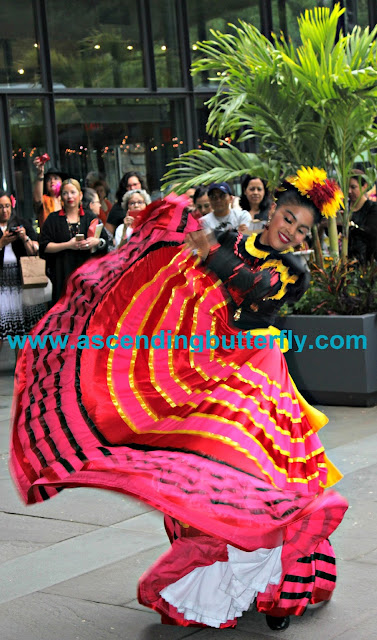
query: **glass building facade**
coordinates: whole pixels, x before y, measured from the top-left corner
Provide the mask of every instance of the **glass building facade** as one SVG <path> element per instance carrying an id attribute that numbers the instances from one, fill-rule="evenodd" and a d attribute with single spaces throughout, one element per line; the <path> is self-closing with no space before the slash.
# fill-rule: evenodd
<path id="1" fill-rule="evenodd" d="M 159 195 L 160 181 L 168 162 L 186 150 L 201 146 L 208 138 L 205 129 L 207 114 L 205 103 L 216 90 L 216 85 L 203 74 L 191 78 L 190 65 L 198 54 L 196 42 L 210 37 L 210 29 L 228 31 L 240 19 L 253 23 L 267 36 L 281 30 L 295 41 L 297 37 L 297 15 L 308 7 L 333 5 L 332 1 L 286 0 L 95 0 L 2 0 L 0 8 L 0 167 L 2 187 L 15 193 L 25 217 L 33 217 L 31 201 L 32 185 L 35 178 L 33 158 L 47 151 L 54 165 L 83 181 L 90 170 L 104 174 L 114 195 L 121 175 L 128 170 L 136 170 L 145 175 L 152 195 Z M 343 27 L 347 32 L 356 24 L 375 26 L 377 18 L 377 0 L 343 0 L 346 10 Z"/>

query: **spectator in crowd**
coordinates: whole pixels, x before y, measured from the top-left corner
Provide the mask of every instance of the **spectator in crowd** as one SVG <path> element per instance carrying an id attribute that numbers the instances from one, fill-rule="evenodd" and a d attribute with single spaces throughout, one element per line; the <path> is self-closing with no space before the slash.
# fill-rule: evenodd
<path id="1" fill-rule="evenodd" d="M 208 187 L 201 185 L 196 188 L 193 198 L 194 205 L 195 209 L 199 212 L 200 216 L 203 216 L 211 212 L 212 208 L 208 195 Z"/>
<path id="2" fill-rule="evenodd" d="M 249 212 L 252 220 L 252 224 L 250 228 L 253 232 L 264 228 L 264 224 L 267 220 L 270 209 L 272 203 L 272 199 L 268 190 L 266 181 L 256 176 L 246 175 L 241 182 L 242 194 L 240 200 L 240 208 Z"/>
<path id="3" fill-rule="evenodd" d="M 85 187 L 94 188 L 94 184 L 98 181 L 103 179 L 103 174 L 97 171 L 92 171 L 88 172 L 85 178 Z"/>
<path id="4" fill-rule="evenodd" d="M 38 219 L 39 228 L 41 229 L 45 221 L 51 212 L 61 210 L 62 204 L 60 194 L 62 181 L 69 177 L 65 173 L 54 167 L 52 167 L 45 173 L 45 166 L 39 157 L 34 159 L 34 164 L 37 170 L 37 177 L 33 191 L 33 203 L 35 212 Z"/>
<path id="5" fill-rule="evenodd" d="M 225 181 L 220 183 L 211 183 L 208 188 L 208 196 L 213 211 L 203 216 L 201 220 L 204 230 L 218 230 L 235 229 L 244 234 L 248 233 L 251 220 L 250 214 L 246 211 L 241 210 L 237 210 L 230 208 L 231 204 L 232 194 L 230 187 Z"/>
<path id="6" fill-rule="evenodd" d="M 377 258 L 377 202 L 368 199 L 366 194 L 368 187 L 367 181 L 363 175 L 362 171 L 355 169 L 350 180 L 349 191 L 349 201 L 352 214 L 349 233 L 349 249 L 348 254 L 349 258 L 355 258 L 362 264 Z"/>
<path id="7" fill-rule="evenodd" d="M 105 180 L 99 180 L 94 183 L 93 188 L 97 193 L 99 197 L 100 201 L 100 210 L 99 217 L 104 224 L 106 223 L 107 219 L 112 207 L 112 204 L 108 198 L 109 190 L 109 186 Z"/>
<path id="8" fill-rule="evenodd" d="M 124 213 L 122 206 L 122 200 L 125 193 L 130 190 L 141 189 L 147 191 L 146 184 L 140 173 L 131 171 L 126 173 L 125 173 L 120 182 L 116 194 L 116 201 L 109 214 L 106 224 L 106 228 L 114 235 L 116 228 L 123 223 Z"/>
<path id="9" fill-rule="evenodd" d="M 15 202 L 13 196 L 0 189 L 0 348 L 4 339 L 8 336 L 22 335 L 29 332 L 36 322 L 43 316 L 46 311 L 45 305 L 23 306 L 22 299 L 22 287 L 20 261 L 21 256 L 32 256 L 38 253 L 38 246 L 37 237 L 31 223 L 18 216 L 14 208 Z"/>
<path id="10" fill-rule="evenodd" d="M 196 189 L 195 187 L 191 187 L 186 190 L 184 195 L 188 198 L 190 202 L 189 208 L 192 212 L 195 208 L 194 201 L 194 196 Z"/>
<path id="11" fill-rule="evenodd" d="M 122 224 L 117 227 L 115 234 L 115 244 L 116 248 L 121 247 L 131 237 L 133 229 L 132 227 L 137 217 L 138 213 L 151 203 L 151 199 L 148 193 L 142 189 L 134 189 L 125 193 L 122 200 L 122 210 L 127 212 Z"/>
<path id="12" fill-rule="evenodd" d="M 98 223 L 100 223 L 107 237 L 108 243 L 108 251 L 115 249 L 114 240 L 112 235 L 104 226 L 100 216 L 101 204 L 99 196 L 96 190 L 93 188 L 86 187 L 83 191 L 82 206 L 85 213 L 89 214 L 93 214 L 96 216 Z M 94 230 L 96 226 L 92 220 L 90 228 Z"/>
<path id="13" fill-rule="evenodd" d="M 91 249 L 101 254 L 106 253 L 108 244 L 107 235 L 103 229 L 99 238 L 88 234 L 91 222 L 97 218 L 93 212 L 84 212 L 82 205 L 82 192 L 79 182 L 74 179 L 70 178 L 63 182 L 61 195 L 64 208 L 50 214 L 43 226 L 40 238 L 40 250 L 41 256 L 46 258 L 48 274 L 52 282 L 53 287 L 52 298 L 52 304 L 56 303 L 62 293 L 67 277 L 78 267 L 91 257 Z"/>

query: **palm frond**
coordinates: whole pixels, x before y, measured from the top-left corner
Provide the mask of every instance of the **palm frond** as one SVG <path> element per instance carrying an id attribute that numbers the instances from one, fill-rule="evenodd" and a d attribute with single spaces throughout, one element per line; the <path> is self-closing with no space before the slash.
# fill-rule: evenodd
<path id="1" fill-rule="evenodd" d="M 162 189 L 173 189 L 178 193 L 184 193 L 188 188 L 202 184 L 207 185 L 213 182 L 230 181 L 250 173 L 257 175 L 266 180 L 271 187 L 276 187 L 281 180 L 282 168 L 280 163 L 272 161 L 267 163 L 263 161 L 255 154 L 242 152 L 237 148 L 223 141 L 220 148 L 210 144 L 205 145 L 206 149 L 195 149 L 188 152 L 175 159 L 168 165 L 169 169 L 163 177 Z"/>

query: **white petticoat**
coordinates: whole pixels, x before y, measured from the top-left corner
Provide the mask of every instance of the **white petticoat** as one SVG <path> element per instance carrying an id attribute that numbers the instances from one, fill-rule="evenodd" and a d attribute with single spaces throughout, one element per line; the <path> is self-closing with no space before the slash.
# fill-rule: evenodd
<path id="1" fill-rule="evenodd" d="M 187 575 L 163 589 L 160 593 L 163 599 L 175 607 L 187 620 L 199 622 L 217 628 L 223 623 L 241 616 L 244 611 L 248 610 L 259 592 L 264 592 L 269 584 L 279 584 L 282 572 L 281 563 L 281 546 L 271 549 L 259 549 L 252 552 L 244 552 L 227 544 L 228 556 L 228 562 L 216 562 L 209 566 L 196 568 Z"/>

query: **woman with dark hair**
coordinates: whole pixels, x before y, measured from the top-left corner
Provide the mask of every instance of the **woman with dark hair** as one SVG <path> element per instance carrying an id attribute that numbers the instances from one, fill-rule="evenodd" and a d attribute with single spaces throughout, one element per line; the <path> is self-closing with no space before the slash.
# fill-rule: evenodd
<path id="1" fill-rule="evenodd" d="M 241 209 L 248 211 L 252 218 L 252 223 L 251 230 L 256 231 L 262 229 L 264 225 L 260 223 L 267 221 L 269 211 L 273 200 L 272 199 L 268 190 L 266 181 L 256 176 L 246 175 L 241 182 L 242 193 L 239 204 Z"/>
<path id="2" fill-rule="evenodd" d="M 100 200 L 100 210 L 99 217 L 103 224 L 105 224 L 107 220 L 109 214 L 112 208 L 112 204 L 108 198 L 109 190 L 109 186 L 105 180 L 100 179 L 93 183 L 93 188 L 97 193 Z"/>
<path id="3" fill-rule="evenodd" d="M 62 328 L 97 345 L 72 355 L 69 349 L 50 355 L 47 368 L 44 355 L 26 348 L 20 368 L 31 373 L 20 377 L 14 400 L 15 419 L 11 453 L 13 475 L 25 501 L 43 501 L 68 486 L 95 486 L 132 494 L 165 513 L 171 547 L 139 581 L 139 602 L 161 613 L 163 622 L 188 626 L 235 627 L 238 617 L 255 602 L 257 610 L 267 615 L 268 626 L 277 630 L 286 629 L 290 615 L 303 615 L 308 605 L 330 599 L 335 586 L 335 558 L 328 538 L 345 515 L 346 501 L 332 491 L 324 492 L 342 477 L 326 456 L 317 432 L 328 419 L 304 401 L 290 378 L 282 351 L 284 340 L 271 325 L 280 306 L 286 301 L 298 299 L 308 287 L 310 278 L 306 262 L 292 252 L 321 213 L 332 215 L 341 203 L 340 189 L 321 170 L 302 169 L 285 188 L 263 232 L 246 237 L 230 229 L 209 237 L 187 210 L 187 198 L 170 195 L 142 211 L 128 243 L 115 254 L 77 271 L 73 300 L 67 293 L 56 313 L 49 314 L 40 335 Z M 111 338 L 98 347 L 99 332 Z M 37 395 L 39 411 L 29 410 Z M 67 383 L 56 388 L 56 375 Z"/>
<path id="4" fill-rule="evenodd" d="M 352 213 L 349 232 L 349 247 L 348 254 L 349 258 L 357 259 L 360 264 L 365 264 L 370 261 L 377 260 L 377 202 L 368 199 L 367 194 L 368 184 L 361 170 L 354 169 L 350 180 L 348 197 Z"/>
<path id="5" fill-rule="evenodd" d="M 29 332 L 36 322 L 46 313 L 46 305 L 23 306 L 22 299 L 22 286 L 20 264 L 20 257 L 37 255 L 38 251 L 37 236 L 30 222 L 19 217 L 14 209 L 15 201 L 13 196 L 0 189 L 0 349 L 5 336 L 23 335 Z"/>
<path id="6" fill-rule="evenodd" d="M 141 189 L 145 191 L 148 191 L 144 180 L 140 173 L 131 171 L 124 174 L 119 184 L 116 194 L 116 201 L 109 214 L 106 224 L 106 228 L 114 235 L 116 228 L 123 223 L 124 213 L 122 206 L 122 201 L 124 194 L 128 191 L 136 189 Z"/>
<path id="7" fill-rule="evenodd" d="M 200 214 L 200 216 L 204 216 L 212 211 L 212 207 L 208 195 L 208 186 L 201 185 L 197 187 L 193 196 L 193 201 L 195 208 Z"/>
<path id="8" fill-rule="evenodd" d="M 33 195 L 33 201 L 34 209 L 38 219 L 39 227 L 41 229 L 45 221 L 51 212 L 60 210 L 62 204 L 60 195 L 62 182 L 69 176 L 55 167 L 51 167 L 45 172 L 45 165 L 40 156 L 34 160 L 34 164 L 37 170 L 37 178 L 34 186 Z"/>

